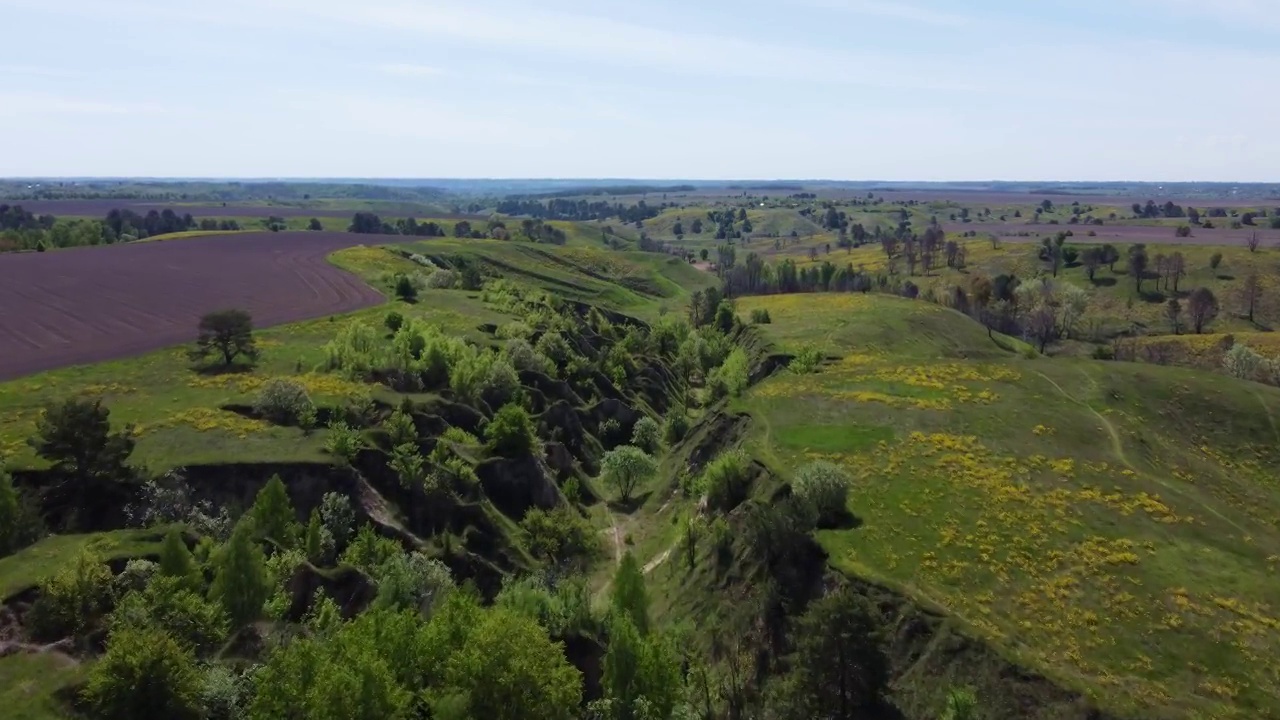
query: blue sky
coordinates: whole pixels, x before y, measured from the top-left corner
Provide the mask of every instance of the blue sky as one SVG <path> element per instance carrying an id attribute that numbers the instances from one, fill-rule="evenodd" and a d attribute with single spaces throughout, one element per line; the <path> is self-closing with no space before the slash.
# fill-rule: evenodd
<path id="1" fill-rule="evenodd" d="M 0 176 L 500 177 L 795 178 L 915 180 L 1050 179 L 1280 181 L 1280 0 L 979 0 L 963 3 L 932 0 L 724 0 L 632 2 L 565 0 L 0 0 L 5 35 L 0 45 Z"/>

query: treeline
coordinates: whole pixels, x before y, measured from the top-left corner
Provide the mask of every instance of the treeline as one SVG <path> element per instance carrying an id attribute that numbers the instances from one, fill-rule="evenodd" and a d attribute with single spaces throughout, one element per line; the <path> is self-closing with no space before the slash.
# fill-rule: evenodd
<path id="1" fill-rule="evenodd" d="M 150 211 L 143 216 L 130 210 L 112 209 L 103 220 L 77 219 L 59 219 L 51 215 L 36 216 L 17 205 L 0 205 L 0 252 L 28 250 L 42 251 L 47 249 L 98 245 L 133 241 L 158 235 L 196 230 L 241 230 L 237 221 L 206 218 L 198 221 L 189 214 L 178 215 L 172 210 Z"/>
<path id="2" fill-rule="evenodd" d="M 618 219 L 627 224 L 639 223 L 656 217 L 667 205 L 650 206 L 643 200 L 631 205 L 601 201 L 592 202 L 585 200 L 552 199 L 543 201 L 520 199 L 508 199 L 498 203 L 496 210 L 498 214 L 517 216 L 530 216 L 537 219 L 552 220 L 567 220 L 580 221 Z"/>
<path id="3" fill-rule="evenodd" d="M 401 219 L 391 222 L 384 221 L 376 214 L 369 212 L 361 212 L 354 215 L 348 232 L 363 234 L 401 235 L 425 237 L 447 237 L 481 239 L 514 240 L 524 239 L 532 242 L 562 245 L 567 241 L 567 235 L 563 230 L 535 219 L 523 219 L 516 230 L 509 229 L 504 221 L 494 218 L 482 225 L 465 220 L 459 221 L 449 229 L 443 224 L 432 221 L 420 222 L 413 218 Z"/>

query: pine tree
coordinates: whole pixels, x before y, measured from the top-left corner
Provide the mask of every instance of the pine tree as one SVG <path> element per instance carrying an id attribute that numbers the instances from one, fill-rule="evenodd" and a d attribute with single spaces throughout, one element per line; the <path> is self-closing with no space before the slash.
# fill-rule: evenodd
<path id="1" fill-rule="evenodd" d="M 310 517 L 305 536 L 305 552 L 309 561 L 313 563 L 319 563 L 323 558 L 324 553 L 321 530 L 322 526 L 318 510 L 313 510 Z"/>
<path id="2" fill-rule="evenodd" d="M 254 529 L 251 522 L 243 519 L 236 525 L 231 537 L 215 558 L 215 576 L 210 595 L 212 599 L 221 603 L 235 627 L 240 627 L 259 618 L 264 605 L 271 591 L 265 556 L 254 540 Z"/>
<path id="3" fill-rule="evenodd" d="M 159 561 L 159 570 L 160 574 L 182 579 L 184 587 L 198 593 L 203 583 L 203 576 L 178 529 L 174 528 L 167 533 L 161 551 Z"/>
<path id="4" fill-rule="evenodd" d="M 271 539 L 284 548 L 292 548 L 296 543 L 299 529 L 296 519 L 296 515 L 283 482 L 278 474 L 272 476 L 256 497 L 255 502 L 249 513 L 258 537 Z"/>
<path id="5" fill-rule="evenodd" d="M 617 612 L 628 616 L 638 632 L 642 635 L 647 635 L 650 627 L 649 616 L 649 603 L 642 569 L 632 553 L 628 552 L 623 558 L 615 575 L 612 601 L 613 609 Z"/>

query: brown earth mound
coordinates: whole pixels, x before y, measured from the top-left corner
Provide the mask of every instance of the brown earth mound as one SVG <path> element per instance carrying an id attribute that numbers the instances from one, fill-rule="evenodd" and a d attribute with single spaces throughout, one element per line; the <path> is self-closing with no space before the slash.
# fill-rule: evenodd
<path id="1" fill-rule="evenodd" d="M 0 380 L 64 366 L 91 363 L 130 356 L 193 340 L 200 316 L 219 309 L 238 308 L 250 311 L 257 326 L 262 327 L 350 311 L 382 302 L 383 296 L 356 277 L 331 265 L 325 258 L 335 250 L 359 244 L 363 238 L 349 233 L 252 233 L 152 243 L 92 247 L 50 252 L 0 255 Z"/>

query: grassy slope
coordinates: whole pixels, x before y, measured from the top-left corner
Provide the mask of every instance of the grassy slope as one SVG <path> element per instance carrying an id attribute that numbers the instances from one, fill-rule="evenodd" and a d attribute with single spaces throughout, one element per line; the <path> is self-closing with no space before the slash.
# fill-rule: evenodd
<path id="1" fill-rule="evenodd" d="M 21 654 L 0 658 L 0 707 L 4 707 L 4 716 L 10 720 L 56 720 L 67 716 L 55 694 L 80 681 L 84 676 L 83 668 L 76 661 L 60 654 L 50 653 L 46 654 Z"/>
<path id="2" fill-rule="evenodd" d="M 1068 360 L 1024 360 L 1001 351 L 977 325 L 943 308 L 891 298 L 824 295 L 743 299 L 739 311 L 768 307 L 774 323 L 764 329 L 784 346 L 815 341 L 840 358 L 815 376 L 778 375 L 753 389 L 739 406 L 753 415 L 753 448 L 775 468 L 793 468 L 810 459 L 827 458 L 845 465 L 856 478 L 850 509 L 865 522 L 860 529 L 824 532 L 819 537 L 838 569 L 888 583 L 946 609 L 978 633 L 1026 662 L 1122 711 L 1206 717 L 1255 717 L 1280 711 L 1280 585 L 1274 580 L 1280 557 L 1280 488 L 1275 481 L 1279 390 L 1168 368 Z"/>
<path id="3" fill-rule="evenodd" d="M 0 600 L 6 600 L 36 586 L 51 574 L 67 566 L 84 550 L 88 549 L 107 560 L 141 557 L 159 553 L 164 530 L 122 530 L 113 532 L 85 535 L 61 535 L 48 537 L 18 554 L 0 559 Z"/>

